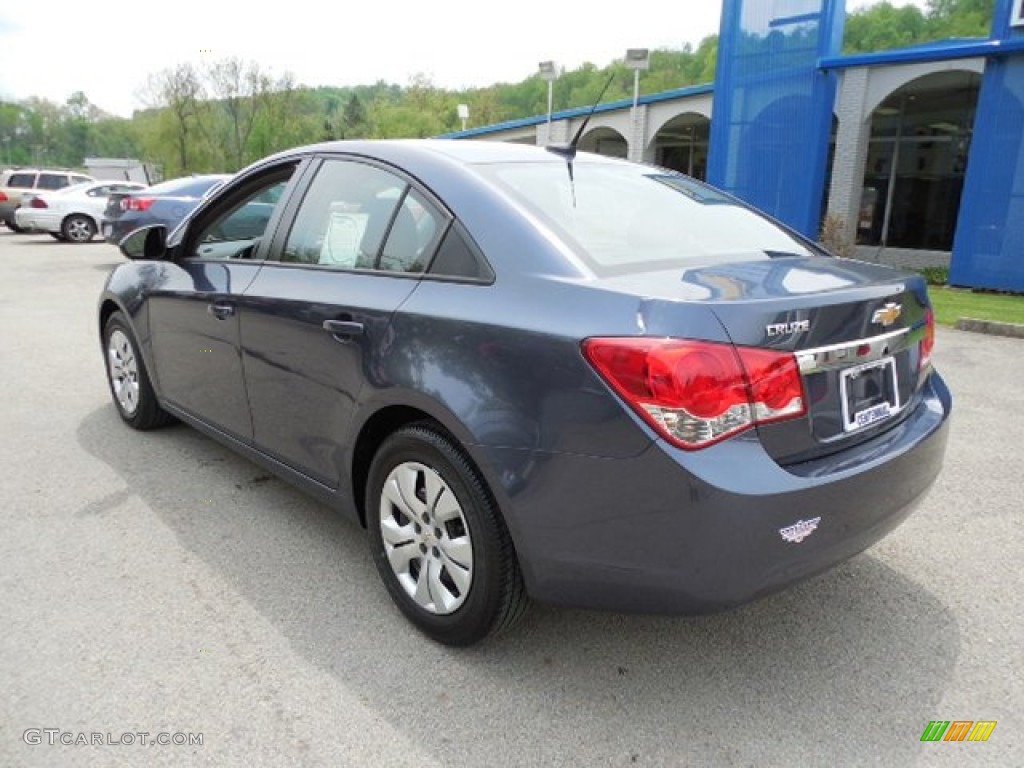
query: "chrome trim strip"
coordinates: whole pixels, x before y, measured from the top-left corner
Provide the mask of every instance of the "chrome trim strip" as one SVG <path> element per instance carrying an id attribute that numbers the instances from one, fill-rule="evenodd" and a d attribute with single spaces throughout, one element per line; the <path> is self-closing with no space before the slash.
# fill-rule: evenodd
<path id="1" fill-rule="evenodd" d="M 884 357 L 893 355 L 907 348 L 910 344 L 911 328 L 907 327 L 881 335 L 812 349 L 795 351 L 795 354 L 801 374 L 805 375 L 827 370 L 835 370 L 879 360 Z M 865 345 L 869 348 L 859 355 L 858 350 Z"/>

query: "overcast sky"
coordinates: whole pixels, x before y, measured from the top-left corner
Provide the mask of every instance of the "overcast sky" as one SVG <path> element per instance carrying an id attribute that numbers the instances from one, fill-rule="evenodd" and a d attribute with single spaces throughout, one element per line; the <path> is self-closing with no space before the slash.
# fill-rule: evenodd
<path id="1" fill-rule="evenodd" d="M 23 99 L 35 95 L 62 104 L 73 91 L 83 90 L 92 102 L 107 112 L 127 116 L 144 105 L 137 97 L 149 74 L 187 60 L 198 65 L 231 55 L 254 61 L 275 76 L 290 71 L 301 85 L 366 85 L 381 80 L 405 86 L 416 73 L 426 74 L 436 85 L 451 89 L 519 81 L 535 73 L 538 61 L 552 59 L 570 69 L 588 61 L 601 67 L 622 56 L 628 47 L 677 48 L 718 32 L 721 0 L 647 0 L 614 4 L 521 0 L 507 4 L 462 0 L 322 3 L 315 0 L 287 0 L 277 3 L 226 3 L 215 0 L 176 0 L 171 3 L 99 3 L 80 0 L 4 0 L 0 12 L 0 98 Z M 847 0 L 848 10 L 868 4 L 872 0 Z M 780 5 L 800 4 L 799 0 L 762 0 Z M 925 0 L 895 0 L 894 4 L 923 4 Z"/>

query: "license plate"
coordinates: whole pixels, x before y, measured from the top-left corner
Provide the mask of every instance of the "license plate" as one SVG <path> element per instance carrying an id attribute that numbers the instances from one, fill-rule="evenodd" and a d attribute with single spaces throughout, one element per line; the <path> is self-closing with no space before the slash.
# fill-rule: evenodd
<path id="1" fill-rule="evenodd" d="M 900 408 L 895 361 L 889 357 L 840 371 L 840 383 L 844 428 L 847 432 L 862 429 L 888 418 Z"/>

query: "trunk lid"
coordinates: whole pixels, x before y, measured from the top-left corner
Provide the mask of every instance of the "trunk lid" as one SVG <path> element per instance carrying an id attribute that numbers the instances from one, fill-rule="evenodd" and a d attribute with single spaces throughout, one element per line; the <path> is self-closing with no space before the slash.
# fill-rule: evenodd
<path id="1" fill-rule="evenodd" d="M 133 192 L 112 192 L 108 195 L 105 208 L 103 213 L 103 217 L 108 220 L 115 220 L 119 218 L 122 212 L 121 205 L 122 200 L 133 195 Z"/>
<path id="2" fill-rule="evenodd" d="M 909 413 L 930 367 L 921 367 L 921 347 L 929 306 L 924 280 L 918 275 L 853 260 L 783 255 L 690 268 L 683 271 L 643 273 L 607 278 L 602 283 L 645 296 L 644 325 L 646 334 L 687 337 L 686 329 L 666 306 L 666 302 L 700 302 L 710 309 L 734 344 L 790 352 L 796 356 L 803 381 L 807 412 L 802 418 L 758 425 L 757 430 L 764 448 L 781 464 L 797 463 L 831 453 L 892 428 Z"/>

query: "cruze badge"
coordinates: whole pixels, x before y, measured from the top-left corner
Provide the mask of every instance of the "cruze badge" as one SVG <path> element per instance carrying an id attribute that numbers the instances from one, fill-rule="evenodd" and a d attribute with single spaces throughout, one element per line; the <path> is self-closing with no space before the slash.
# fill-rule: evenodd
<path id="1" fill-rule="evenodd" d="M 800 543 L 817 529 L 821 516 L 809 520 L 801 520 L 790 526 L 779 529 L 779 532 L 784 541 L 792 543 Z"/>
<path id="2" fill-rule="evenodd" d="M 889 302 L 881 308 L 875 311 L 872 317 L 872 322 L 881 324 L 887 327 L 891 325 L 900 317 L 902 311 L 900 303 Z"/>
<path id="3" fill-rule="evenodd" d="M 768 337 L 807 332 L 810 328 L 810 320 L 798 320 L 794 321 L 781 323 L 775 323 L 766 325 L 766 330 Z"/>

